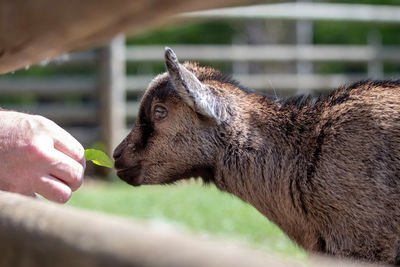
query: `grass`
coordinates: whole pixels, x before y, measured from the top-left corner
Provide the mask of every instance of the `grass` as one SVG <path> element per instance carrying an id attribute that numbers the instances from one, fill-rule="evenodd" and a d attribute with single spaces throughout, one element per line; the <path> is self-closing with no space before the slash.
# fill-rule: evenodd
<path id="1" fill-rule="evenodd" d="M 167 186 L 145 186 L 134 188 L 121 182 L 101 183 L 95 183 L 91 182 L 84 185 L 81 189 L 74 193 L 68 205 L 86 209 L 124 216 L 138 219 L 162 221 L 203 234 L 211 234 L 220 238 L 234 239 L 246 244 L 279 256 L 304 259 L 306 254 L 285 236 L 280 229 L 269 221 L 251 206 L 228 194 L 220 192 L 213 186 L 203 186 L 197 182 L 190 182 Z"/>

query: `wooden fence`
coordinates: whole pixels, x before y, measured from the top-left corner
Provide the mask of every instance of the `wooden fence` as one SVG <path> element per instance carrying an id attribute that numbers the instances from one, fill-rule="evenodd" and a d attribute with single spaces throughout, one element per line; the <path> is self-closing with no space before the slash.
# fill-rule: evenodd
<path id="1" fill-rule="evenodd" d="M 0 248 L 1 252 L 0 266 L 47 267 L 104 267 L 108 266 L 121 267 L 139 266 L 144 267 L 171 267 L 190 266 L 194 267 L 243 266 L 272 266 L 279 267 L 324 266 L 328 267 L 332 266 L 373 266 L 368 264 L 311 256 L 309 260 L 305 261 L 282 259 L 228 242 L 218 242 L 197 237 L 193 234 L 159 226 L 149 223 L 139 222 L 113 216 L 79 210 L 6 192 L 0 191 Z"/>
<path id="2" fill-rule="evenodd" d="M 125 64 L 163 63 L 164 46 L 125 46 L 123 36 L 116 38 L 107 46 L 96 50 L 73 54 L 56 59 L 54 64 L 73 67 L 88 65 L 95 66 L 96 71 L 95 75 L 36 78 L 27 78 L 9 77 L 0 79 L 0 97 L 13 96 L 33 95 L 47 99 L 38 105 L 11 105 L 3 107 L 43 115 L 55 121 L 72 133 L 83 144 L 88 145 L 100 140 L 106 144 L 109 152 L 119 143 L 137 114 L 139 97 L 152 79 L 154 75 L 125 75 Z M 330 90 L 339 86 L 359 79 L 383 77 L 383 65 L 387 63 L 400 63 L 400 48 L 374 45 L 354 46 L 330 45 L 173 45 L 174 49 L 181 61 L 188 60 L 199 61 L 205 64 L 212 64 L 216 62 L 231 64 L 241 62 L 252 63 L 291 62 L 295 63 L 299 61 L 316 63 L 327 62 L 356 63 L 365 64 L 368 72 L 350 75 L 344 74 L 302 74 L 290 73 L 268 74 L 233 74 L 234 78 L 238 80 L 245 86 L 262 91 L 276 90 L 280 92 L 301 88 L 307 88 L 311 90 Z M 81 104 L 60 103 L 60 100 L 74 96 L 86 99 Z M 389 75 L 389 77 L 396 77 L 396 74 Z"/>

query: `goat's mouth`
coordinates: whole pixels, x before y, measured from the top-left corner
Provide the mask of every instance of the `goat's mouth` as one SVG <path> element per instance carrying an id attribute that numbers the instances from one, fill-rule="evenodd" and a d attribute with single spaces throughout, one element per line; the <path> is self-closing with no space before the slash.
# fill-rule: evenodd
<path id="1" fill-rule="evenodd" d="M 124 181 L 129 184 L 133 186 L 140 186 L 143 182 L 143 178 L 141 175 L 142 166 L 139 164 L 140 165 L 135 165 L 127 168 L 118 170 L 117 173 L 118 177 L 119 177 Z"/>

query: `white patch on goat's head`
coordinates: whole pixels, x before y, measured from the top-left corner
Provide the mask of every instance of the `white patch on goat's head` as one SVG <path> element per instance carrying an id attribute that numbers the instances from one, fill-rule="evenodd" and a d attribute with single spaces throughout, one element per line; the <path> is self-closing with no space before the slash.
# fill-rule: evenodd
<path id="1" fill-rule="evenodd" d="M 201 88 L 194 90 L 193 96 L 195 104 L 197 108 L 202 110 L 210 117 L 215 118 L 217 123 L 220 123 L 228 119 L 227 108 L 218 96 L 209 88 L 207 88 L 207 85 L 203 85 Z"/>

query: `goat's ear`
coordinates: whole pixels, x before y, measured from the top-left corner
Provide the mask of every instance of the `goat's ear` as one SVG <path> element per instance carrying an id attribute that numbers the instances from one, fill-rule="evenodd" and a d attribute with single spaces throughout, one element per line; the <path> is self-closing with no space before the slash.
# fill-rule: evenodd
<path id="1" fill-rule="evenodd" d="M 209 88 L 197 79 L 195 75 L 177 61 L 178 60 L 174 52 L 170 48 L 166 47 L 165 50 L 165 61 L 166 67 L 172 82 L 179 95 L 193 110 L 202 115 L 212 118 L 218 123 L 219 123 L 227 119 L 227 112 L 226 107 L 218 96 Z"/>

